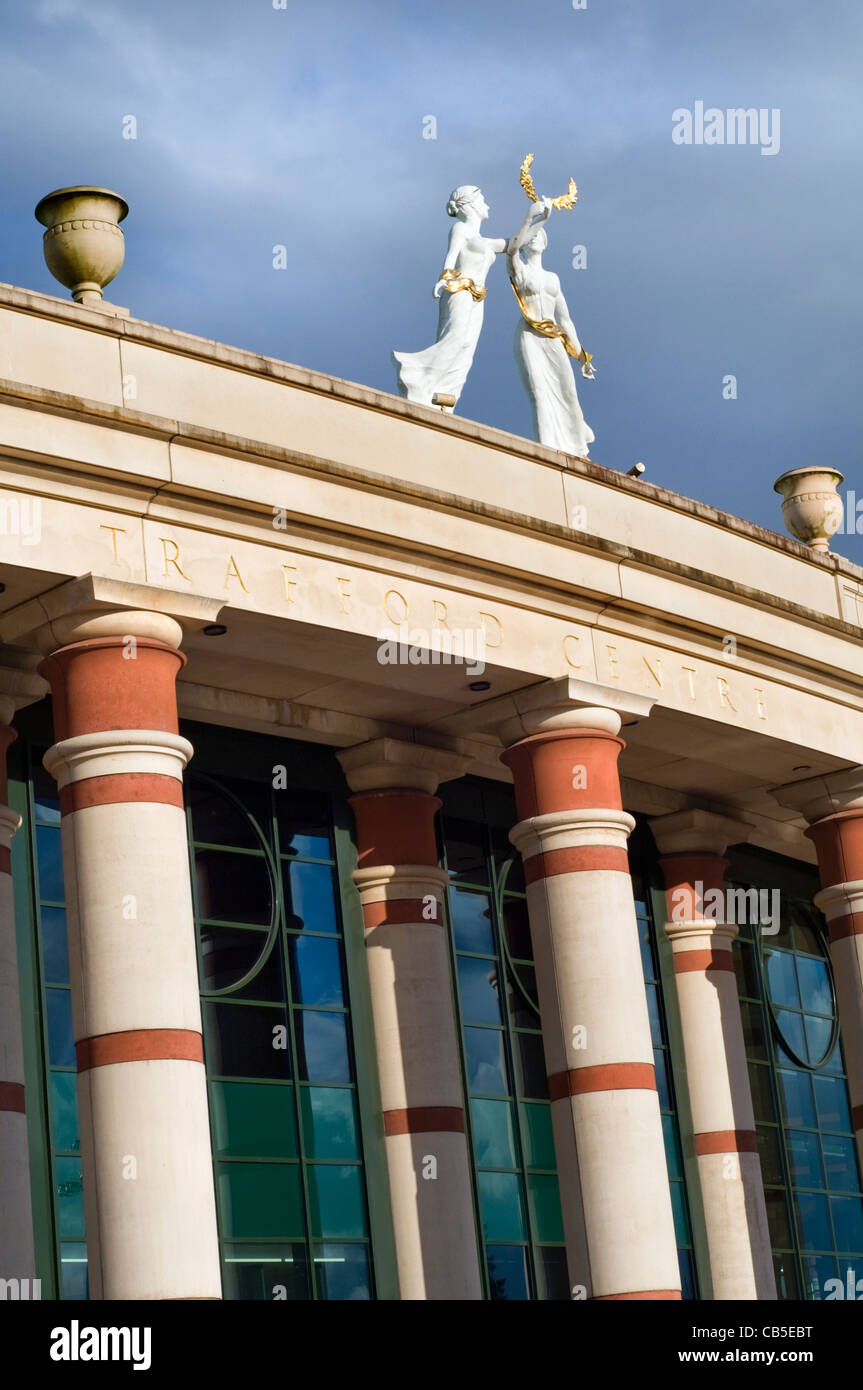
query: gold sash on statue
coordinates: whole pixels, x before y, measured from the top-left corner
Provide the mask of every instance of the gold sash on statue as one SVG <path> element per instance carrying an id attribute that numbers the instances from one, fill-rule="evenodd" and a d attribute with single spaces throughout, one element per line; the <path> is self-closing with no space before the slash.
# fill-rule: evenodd
<path id="1" fill-rule="evenodd" d="M 591 363 L 593 354 L 588 353 L 583 349 L 577 349 L 563 329 L 551 319 L 536 320 L 530 316 L 525 303 L 512 279 L 511 284 L 520 309 L 524 318 L 529 325 L 544 336 L 561 339 L 566 351 L 570 357 L 583 362 L 587 367 Z"/>
<path id="2" fill-rule="evenodd" d="M 486 287 L 477 288 L 473 280 L 453 269 L 444 269 L 441 273 L 439 279 L 445 282 L 445 288 L 451 295 L 462 290 L 467 290 L 475 301 L 482 301 L 486 297 L 487 291 Z"/>

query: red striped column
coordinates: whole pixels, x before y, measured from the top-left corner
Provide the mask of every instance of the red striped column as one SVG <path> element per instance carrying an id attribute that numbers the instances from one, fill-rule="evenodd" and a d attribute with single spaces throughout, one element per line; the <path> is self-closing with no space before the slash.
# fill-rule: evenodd
<path id="1" fill-rule="evenodd" d="M 11 840 L 21 823 L 20 816 L 7 805 L 6 753 L 17 734 L 6 723 L 0 723 L 0 1279 L 32 1279 L 36 1273 L 35 1268 L 21 1026 L 20 988 L 17 966 L 16 934 L 11 866 Z M 0 715 L 11 719 L 15 703 L 0 696 Z"/>
<path id="2" fill-rule="evenodd" d="M 863 768 L 857 767 L 777 788 L 773 794 L 782 805 L 801 811 L 810 824 L 806 834 L 815 844 L 822 887 L 813 900 L 826 917 L 841 1033 L 844 1047 L 853 1120 L 860 1160 L 863 1165 Z"/>
<path id="3" fill-rule="evenodd" d="M 474 1300 L 482 1297 L 465 1125 L 463 1092 L 443 903 L 448 875 L 439 868 L 434 821 L 440 802 L 433 794 L 439 782 L 462 774 L 464 760 L 446 752 L 391 740 L 376 740 L 338 755 L 355 795 L 350 798 L 357 824 L 358 867 L 354 874 L 362 905 L 395 1240 L 401 1297 L 407 1300 Z"/>
<path id="4" fill-rule="evenodd" d="M 45 756 L 45 766 L 57 779 L 60 797 L 91 1297 L 108 1300 L 219 1299 L 220 1274 L 182 778 L 192 747 L 178 733 L 175 681 L 185 659 L 177 650 L 183 631 L 170 617 L 126 612 L 98 618 L 100 636 L 72 641 L 47 657 L 39 668 L 53 689 L 56 743 Z"/>
<path id="5" fill-rule="evenodd" d="M 626 844 L 635 820 L 622 809 L 617 762 L 622 747 L 619 715 L 608 709 L 581 708 L 551 713 L 546 727 L 517 741 L 501 756 L 513 773 L 519 822 L 510 835 L 523 856 L 561 1193 L 570 1282 L 594 1299 L 679 1300 L 680 1280 L 646 999 Z"/>
<path id="6" fill-rule="evenodd" d="M 740 924 L 725 921 L 724 898 L 725 848 L 748 839 L 751 827 L 730 818 L 700 810 L 684 810 L 650 821 L 666 883 L 668 918 L 665 929 L 671 940 L 696 1158 L 708 1246 L 713 1296 L 716 1300 L 775 1300 L 775 1277 L 732 949 Z"/>

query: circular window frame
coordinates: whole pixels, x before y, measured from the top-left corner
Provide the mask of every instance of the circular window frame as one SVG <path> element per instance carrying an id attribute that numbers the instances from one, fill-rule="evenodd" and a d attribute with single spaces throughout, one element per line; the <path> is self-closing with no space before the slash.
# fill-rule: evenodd
<path id="1" fill-rule="evenodd" d="M 767 954 L 771 947 L 762 944 L 759 954 L 759 967 L 764 998 L 769 1014 L 772 1039 L 775 1047 L 778 1042 L 794 1065 L 811 1074 L 819 1072 L 833 1055 L 840 1037 L 840 1024 L 835 980 L 827 935 L 819 924 L 810 921 L 809 926 L 815 934 L 821 948 L 821 959 L 826 967 L 832 1002 L 832 1024 L 829 1042 L 820 1062 L 814 1064 L 801 1058 L 787 1040 L 778 1021 L 777 1008 L 772 996 L 767 968 Z M 793 957 L 797 955 L 807 956 L 807 952 L 798 952 L 794 947 L 786 953 Z M 801 1017 L 805 1020 L 807 1012 L 804 1006 L 801 1010 Z M 781 1059 L 777 1054 L 776 1065 L 782 1066 Z M 826 1015 L 810 1015 L 824 1019 Z"/>
<path id="2" fill-rule="evenodd" d="M 215 778 L 205 773 L 195 772 L 188 775 L 189 784 L 196 782 L 206 784 L 236 808 L 249 822 L 258 838 L 262 849 L 265 866 L 270 879 L 271 899 L 271 918 L 266 937 L 260 953 L 252 965 L 240 979 L 218 990 L 205 989 L 201 980 L 199 992 L 202 999 L 216 1000 L 232 995 L 254 980 L 267 963 L 281 931 L 282 903 L 279 878 L 273 853 L 266 836 L 254 816 L 237 796 Z M 196 853 L 194 845 L 194 835 L 189 835 L 189 849 L 192 872 L 196 872 Z M 196 920 L 196 937 L 200 943 L 200 922 Z M 190 818 L 189 823 L 190 831 L 192 827 Z"/>
<path id="3" fill-rule="evenodd" d="M 519 975 L 519 966 L 512 956 L 506 938 L 505 922 L 503 908 L 507 880 L 517 857 L 513 855 L 502 863 L 499 873 L 494 875 L 494 890 L 495 908 L 500 926 L 499 935 L 502 957 L 505 971 L 510 977 L 529 1008 L 536 1016 L 538 1029 L 541 1024 L 541 1016 L 538 1002 L 532 999 Z M 535 963 L 531 968 L 535 969 Z"/>

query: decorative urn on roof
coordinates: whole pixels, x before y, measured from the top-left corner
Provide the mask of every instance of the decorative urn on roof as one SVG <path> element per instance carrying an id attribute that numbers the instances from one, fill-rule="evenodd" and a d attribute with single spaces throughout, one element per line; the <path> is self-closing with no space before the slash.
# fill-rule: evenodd
<path id="1" fill-rule="evenodd" d="M 35 209 L 35 216 L 46 228 L 43 240 L 45 261 L 53 276 L 72 291 L 72 296 L 78 303 L 96 305 L 102 301 L 102 288 L 114 279 L 123 264 L 125 251 L 124 236 L 119 224 L 128 214 L 128 205 L 120 195 L 107 189 L 90 186 L 75 186 L 57 190 L 43 197 Z"/>
<path id="2" fill-rule="evenodd" d="M 840 529 L 843 519 L 843 502 L 836 489 L 844 480 L 843 474 L 830 465 L 800 467 L 787 471 L 775 481 L 774 490 L 783 496 L 782 511 L 786 527 L 793 537 L 820 552 L 829 551 L 829 539 Z"/>

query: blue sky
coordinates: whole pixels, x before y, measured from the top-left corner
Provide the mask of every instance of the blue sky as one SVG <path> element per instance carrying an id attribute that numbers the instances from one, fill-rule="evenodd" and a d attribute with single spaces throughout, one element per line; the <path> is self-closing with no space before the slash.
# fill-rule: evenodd
<path id="1" fill-rule="evenodd" d="M 510 236 L 526 209 L 517 170 L 530 149 L 539 192 L 561 193 L 572 173 L 581 196 L 574 212 L 552 214 L 545 264 L 559 272 L 580 337 L 596 357 L 597 381 L 579 385 L 596 461 L 622 470 L 643 459 L 649 479 L 781 531 L 780 500 L 771 487 L 780 472 L 812 462 L 834 464 L 862 499 L 860 406 L 863 363 L 860 256 L 863 9 L 858 0 L 591 0 L 577 11 L 569 0 L 407 3 L 403 0 L 287 0 L 286 10 L 257 0 L 1 0 L 0 160 L 4 193 L 0 223 L 0 280 L 61 294 L 44 265 L 33 207 L 53 187 L 90 182 L 115 188 L 129 201 L 126 265 L 108 295 L 138 316 L 390 391 L 396 390 L 390 349 L 418 350 L 433 341 L 437 310 L 431 296 L 451 224 L 443 208 L 453 185 L 479 183 L 490 204 L 489 235 Z M 530 413 L 511 352 L 516 308 L 501 259 L 490 274 L 485 327 L 458 414 L 530 435 Z M 772 158 L 751 145 L 676 145 L 671 114 L 698 101 L 713 107 L 779 108 L 781 146 Z M 844 535 L 832 547 L 863 564 L 863 536 Z M 288 246 L 290 269 L 272 269 L 276 244 Z M 571 268 L 574 245 L 587 246 L 587 268 Z M 137 140 L 121 138 L 127 115 L 137 118 Z M 423 139 L 423 117 L 435 116 L 437 139 Z M 737 378 L 737 400 L 722 398 L 727 375 Z"/>

